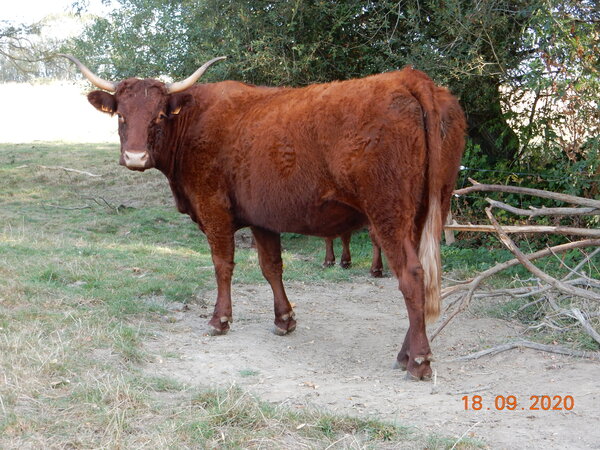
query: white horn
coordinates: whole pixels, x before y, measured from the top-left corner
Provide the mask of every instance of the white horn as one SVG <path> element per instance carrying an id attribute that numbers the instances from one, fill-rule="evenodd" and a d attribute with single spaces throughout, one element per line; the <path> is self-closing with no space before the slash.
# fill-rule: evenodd
<path id="1" fill-rule="evenodd" d="M 167 92 L 168 94 L 180 92 L 190 87 L 200 78 L 210 65 L 220 60 L 228 58 L 224 56 L 212 59 L 204 64 L 198 69 L 190 76 L 184 80 L 178 82 L 168 83 L 166 86 Z"/>
<path id="2" fill-rule="evenodd" d="M 58 54 L 57 56 L 65 57 L 73 62 L 79 69 L 86 78 L 93 84 L 99 88 L 112 92 L 116 92 L 117 83 L 112 82 L 105 80 L 101 78 L 96 75 L 78 60 L 78 59 L 71 55 L 63 54 Z"/>

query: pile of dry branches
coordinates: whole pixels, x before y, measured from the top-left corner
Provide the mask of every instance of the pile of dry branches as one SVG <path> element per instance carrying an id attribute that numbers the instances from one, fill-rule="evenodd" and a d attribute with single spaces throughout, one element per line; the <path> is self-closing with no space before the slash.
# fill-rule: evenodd
<path id="1" fill-rule="evenodd" d="M 574 325 L 579 326 L 600 345 L 600 335 L 589 320 L 600 316 L 600 280 L 594 279 L 586 269 L 592 267 L 594 257 L 600 253 L 600 229 L 594 229 L 557 226 L 501 226 L 492 213 L 494 207 L 518 215 L 531 217 L 552 216 L 600 215 L 600 201 L 591 199 L 540 190 L 510 186 L 480 184 L 471 179 L 472 186 L 454 192 L 457 196 L 477 191 L 487 191 L 524 194 L 564 202 L 575 206 L 569 207 L 520 209 L 496 200 L 485 198 L 489 205 L 485 211 L 491 225 L 462 225 L 454 223 L 446 226 L 446 230 L 495 232 L 501 241 L 513 254 L 515 258 L 492 267 L 473 278 L 443 289 L 442 299 L 452 298 L 446 307 L 446 318 L 431 336 L 432 341 L 454 317 L 466 309 L 474 297 L 510 296 L 520 298 L 531 298 L 531 301 L 520 307 L 519 312 L 530 306 L 537 305 L 545 311 L 539 323 L 529 328 L 536 329 L 547 327 L 561 332 L 566 329 L 558 323 L 567 318 Z M 509 233 L 545 233 L 584 237 L 583 239 L 547 248 L 527 255 L 523 253 L 510 237 Z M 482 282 L 489 277 L 518 264 L 524 266 L 533 276 L 526 285 L 516 288 L 497 290 L 476 294 Z M 568 267 L 561 259 L 557 258 L 568 273 L 558 280 L 531 263 L 536 259 L 576 249 L 592 248 L 591 252 L 581 251 L 582 260 L 573 267 Z M 600 352 L 580 352 L 554 346 L 545 346 L 526 341 L 520 341 L 467 357 L 476 357 L 520 346 L 536 348 L 541 350 L 600 359 Z M 567 303 L 568 307 L 560 306 Z"/>

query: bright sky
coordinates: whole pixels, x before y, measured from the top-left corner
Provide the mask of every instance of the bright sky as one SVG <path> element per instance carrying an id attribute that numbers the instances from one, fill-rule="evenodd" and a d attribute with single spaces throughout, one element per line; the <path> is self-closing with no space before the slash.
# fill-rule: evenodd
<path id="1" fill-rule="evenodd" d="M 4 0 L 0 11 L 0 20 L 6 20 L 13 21 L 17 23 L 31 23 L 39 20 L 50 14 L 57 14 L 68 13 L 72 11 L 71 7 L 75 0 Z M 88 12 L 99 15 L 111 10 L 111 8 L 104 6 L 100 0 L 89 0 L 89 5 Z"/>

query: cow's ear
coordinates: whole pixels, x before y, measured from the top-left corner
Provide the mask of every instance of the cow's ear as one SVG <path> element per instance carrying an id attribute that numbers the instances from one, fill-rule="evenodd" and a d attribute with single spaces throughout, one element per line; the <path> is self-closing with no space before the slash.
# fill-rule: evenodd
<path id="1" fill-rule="evenodd" d="M 168 108 L 167 115 L 175 115 L 180 114 L 181 110 L 194 104 L 194 99 L 192 95 L 188 93 L 179 93 L 170 95 L 168 103 Z"/>
<path id="2" fill-rule="evenodd" d="M 115 113 L 116 109 L 116 101 L 114 96 L 104 91 L 92 91 L 87 96 L 88 100 L 94 107 L 100 111 L 111 114 L 111 115 Z"/>

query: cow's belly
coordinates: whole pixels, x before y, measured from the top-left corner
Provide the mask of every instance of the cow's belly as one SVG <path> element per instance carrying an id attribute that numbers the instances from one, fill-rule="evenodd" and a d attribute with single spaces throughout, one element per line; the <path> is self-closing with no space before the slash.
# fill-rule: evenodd
<path id="1" fill-rule="evenodd" d="M 287 205 L 275 209 L 272 204 L 264 210 L 256 209 L 243 221 L 249 225 L 257 226 L 279 232 L 289 232 L 324 237 L 334 237 L 346 232 L 358 229 L 367 225 L 368 221 L 364 214 L 348 205 L 334 201 L 329 201 L 314 205 Z"/>

